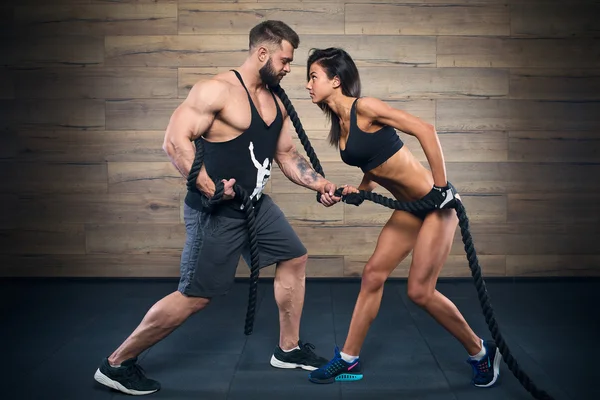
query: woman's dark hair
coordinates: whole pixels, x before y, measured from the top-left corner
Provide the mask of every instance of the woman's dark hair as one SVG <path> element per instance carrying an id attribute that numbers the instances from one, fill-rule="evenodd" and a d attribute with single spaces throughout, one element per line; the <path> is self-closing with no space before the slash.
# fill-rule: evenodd
<path id="1" fill-rule="evenodd" d="M 325 49 L 312 49 L 307 62 L 307 81 L 310 80 L 310 68 L 312 64 L 316 63 L 322 67 L 330 80 L 336 76 L 340 79 L 342 93 L 346 96 L 351 97 L 360 97 L 361 93 L 361 85 L 358 70 L 354 62 L 348 53 L 340 48 L 329 48 Z M 324 103 L 316 103 L 326 114 L 331 126 L 328 138 L 331 145 L 338 147 L 340 138 L 340 126 L 338 118 L 330 107 Z"/>

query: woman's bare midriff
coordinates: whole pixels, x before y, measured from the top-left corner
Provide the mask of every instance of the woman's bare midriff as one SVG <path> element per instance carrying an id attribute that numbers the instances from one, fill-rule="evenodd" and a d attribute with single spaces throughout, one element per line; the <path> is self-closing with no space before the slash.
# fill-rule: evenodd
<path id="1" fill-rule="evenodd" d="M 407 147 L 404 146 L 385 162 L 379 166 L 366 173 L 366 177 L 377 183 L 386 189 L 399 201 L 414 201 L 420 199 L 429 193 L 434 184 L 433 177 L 430 171 L 423 166 L 413 155 Z"/>

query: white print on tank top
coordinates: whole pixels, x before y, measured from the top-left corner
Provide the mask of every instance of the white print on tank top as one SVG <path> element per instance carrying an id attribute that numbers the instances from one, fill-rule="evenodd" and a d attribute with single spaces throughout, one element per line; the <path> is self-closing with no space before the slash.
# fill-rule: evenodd
<path id="1" fill-rule="evenodd" d="M 250 142 L 249 148 L 252 161 L 257 170 L 256 186 L 253 192 L 249 198 L 259 200 L 266 185 L 270 177 L 271 173 L 271 164 L 268 158 L 265 159 L 262 165 L 258 162 L 253 151 L 254 147 L 252 142 Z"/>

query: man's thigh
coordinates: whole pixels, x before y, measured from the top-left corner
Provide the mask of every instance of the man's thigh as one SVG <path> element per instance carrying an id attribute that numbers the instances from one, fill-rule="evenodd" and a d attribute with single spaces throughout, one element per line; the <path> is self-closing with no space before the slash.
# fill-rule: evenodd
<path id="1" fill-rule="evenodd" d="M 193 297 L 204 297 L 208 298 L 226 294 L 233 284 L 237 267 L 242 249 L 248 240 L 247 229 L 245 220 L 204 213 L 184 205 L 184 220 L 186 227 L 186 243 L 182 254 L 180 267 L 181 273 L 180 281 L 178 290 L 185 295 Z"/>

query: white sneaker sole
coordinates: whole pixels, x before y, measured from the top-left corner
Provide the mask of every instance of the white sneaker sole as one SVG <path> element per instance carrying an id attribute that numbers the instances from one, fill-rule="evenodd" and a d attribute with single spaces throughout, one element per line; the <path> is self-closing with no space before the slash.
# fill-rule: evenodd
<path id="1" fill-rule="evenodd" d="M 489 383 L 485 385 L 474 385 L 478 387 L 485 388 L 490 387 L 495 384 L 500 374 L 499 368 L 502 357 L 498 348 L 496 348 L 495 357 L 495 359 L 493 365 L 493 371 L 494 375 L 492 381 Z"/>
<path id="2" fill-rule="evenodd" d="M 278 368 L 289 369 L 301 368 L 305 370 L 312 371 L 317 369 L 316 367 L 305 365 L 292 363 L 288 363 L 278 360 L 273 354 L 270 361 L 271 366 Z"/>
<path id="3" fill-rule="evenodd" d="M 98 382 L 108 387 L 122 392 L 131 395 L 145 395 L 153 393 L 158 390 L 144 391 L 140 391 L 136 390 L 128 389 L 118 382 L 109 378 L 105 375 L 98 369 L 94 375 L 94 379 Z"/>

